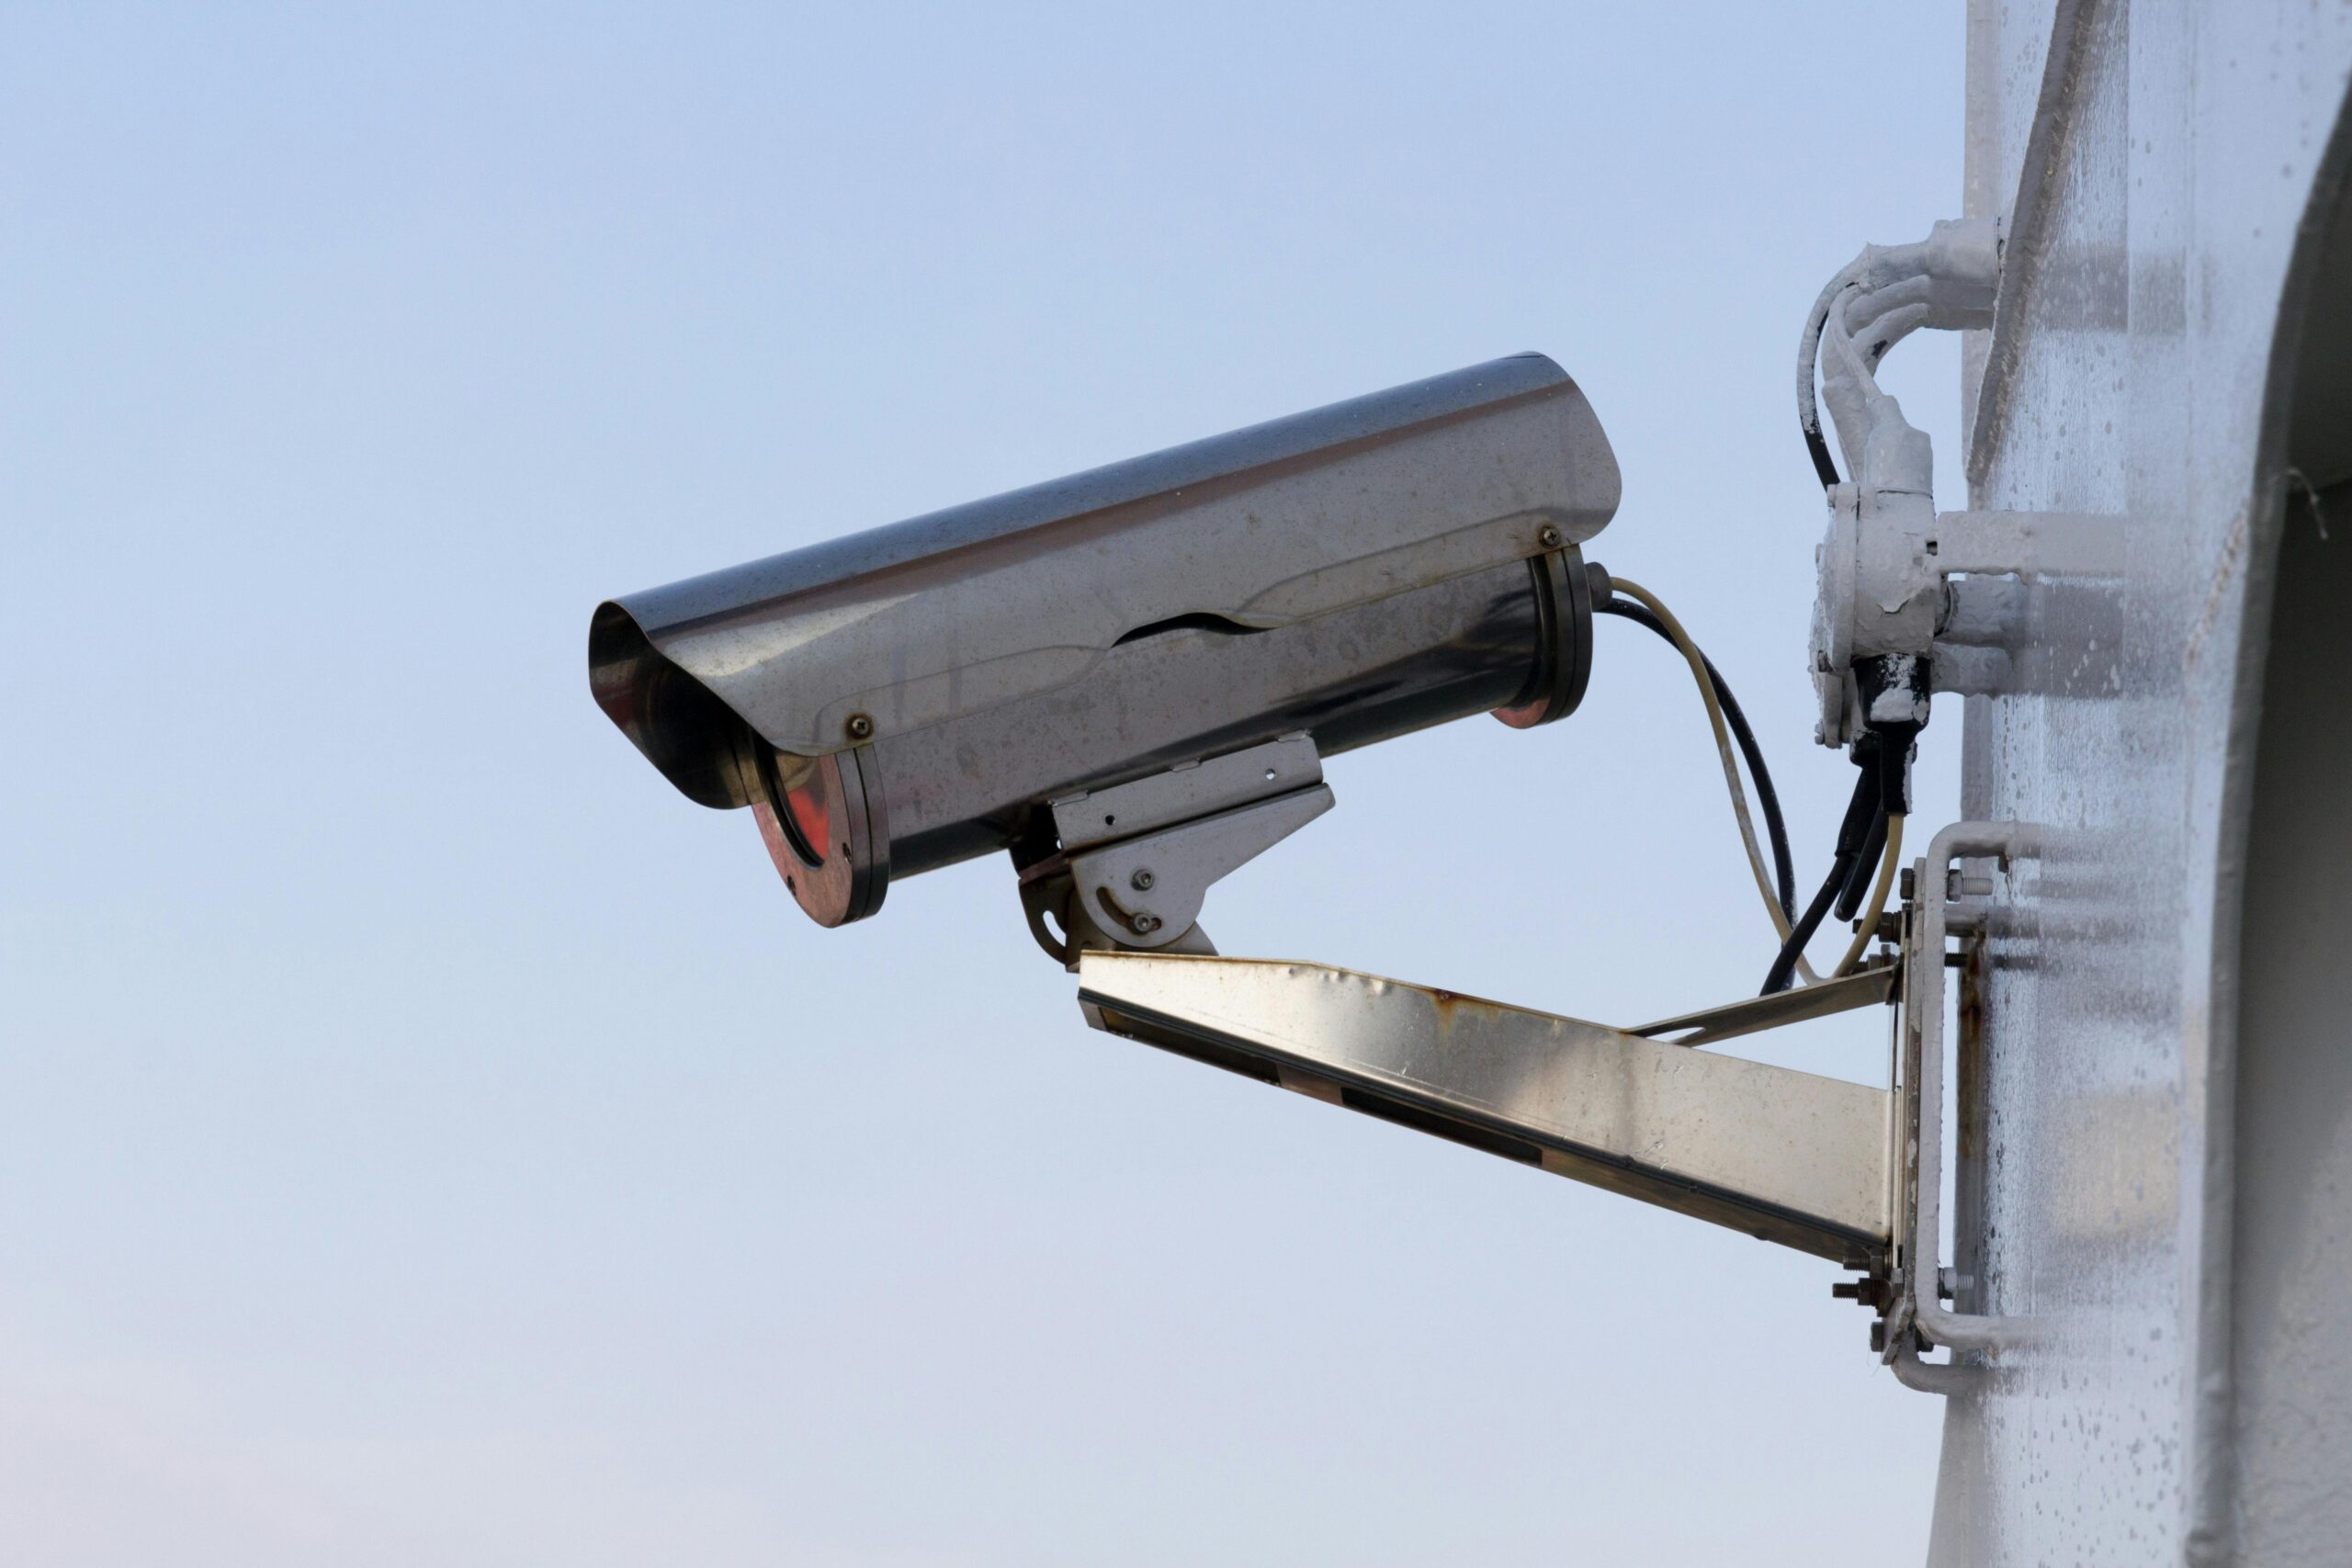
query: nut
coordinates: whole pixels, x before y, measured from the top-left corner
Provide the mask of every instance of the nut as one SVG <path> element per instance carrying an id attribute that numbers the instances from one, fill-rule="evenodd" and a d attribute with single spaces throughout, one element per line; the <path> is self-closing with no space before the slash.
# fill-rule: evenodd
<path id="1" fill-rule="evenodd" d="M 861 741 L 870 739 L 875 731 L 875 722 L 869 715 L 861 712 L 851 714 L 845 721 L 844 731 L 850 739 Z"/>
<path id="2" fill-rule="evenodd" d="M 1153 873 L 1148 868 L 1140 868 L 1134 872 L 1130 879 L 1130 886 L 1136 891 L 1148 891 L 1154 886 L 1156 880 Z"/>
<path id="3" fill-rule="evenodd" d="M 1130 923 L 1133 930 L 1139 935 L 1147 935 L 1159 929 L 1162 923 L 1158 917 L 1146 913 L 1139 913 L 1132 917 Z"/>

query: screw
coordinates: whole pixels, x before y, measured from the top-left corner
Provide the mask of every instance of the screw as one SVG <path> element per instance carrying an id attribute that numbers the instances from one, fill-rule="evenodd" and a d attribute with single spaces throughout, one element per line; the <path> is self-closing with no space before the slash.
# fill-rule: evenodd
<path id="1" fill-rule="evenodd" d="M 1147 935 L 1159 929 L 1162 922 L 1158 917 L 1146 913 L 1139 913 L 1132 917 L 1130 923 L 1133 930 L 1139 935 Z"/>
<path id="2" fill-rule="evenodd" d="M 1546 550 L 1559 548 L 1565 540 L 1560 530 L 1555 525 L 1545 525 L 1541 529 L 1538 536 L 1539 544 Z"/>
<path id="3" fill-rule="evenodd" d="M 848 716 L 844 726 L 845 734 L 852 739 L 862 741 L 871 738 L 875 730 L 875 722 L 869 715 L 863 713 L 854 713 Z"/>
<path id="4" fill-rule="evenodd" d="M 1136 891 L 1148 891 L 1154 886 L 1156 879 L 1153 873 L 1148 868 L 1139 868 L 1130 877 L 1130 885 Z"/>

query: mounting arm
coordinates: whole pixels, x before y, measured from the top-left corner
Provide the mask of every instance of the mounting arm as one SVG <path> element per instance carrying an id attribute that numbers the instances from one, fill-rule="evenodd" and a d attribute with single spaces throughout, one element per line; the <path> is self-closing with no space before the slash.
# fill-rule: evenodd
<path id="1" fill-rule="evenodd" d="M 1897 1107 L 1891 1091 L 1662 1043 L 1641 1034 L 1328 966 L 1277 961 L 1092 951 L 1079 955 L 1080 1000 L 1092 1027 L 1853 1267 L 1876 1272 L 1889 1257 L 1892 1209 L 1891 1149 Z M 1772 997 L 1648 1027 L 1696 1038 L 1721 1038 L 1773 1022 L 1753 1017 L 1760 1007 L 1790 1010 L 1788 998 Z M 1879 968 L 1841 989 L 1835 1000 L 1848 1007 L 1888 1001 L 1893 972 Z"/>

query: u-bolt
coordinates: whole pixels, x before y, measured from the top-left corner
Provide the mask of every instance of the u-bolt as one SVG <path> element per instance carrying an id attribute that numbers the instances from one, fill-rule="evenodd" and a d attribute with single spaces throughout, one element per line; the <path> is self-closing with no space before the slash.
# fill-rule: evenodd
<path id="1" fill-rule="evenodd" d="M 2033 830 L 2016 822 L 1960 822 L 1945 828 L 1934 840 L 1922 864 L 1917 946 L 1909 965 L 1912 1010 L 1910 1078 L 1917 1088 L 1916 1155 L 1911 1212 L 1908 1289 L 1913 1319 L 1928 1338 L 1955 1351 L 1996 1351 L 2033 1341 L 2038 1326 L 2033 1319 L 1960 1313 L 1945 1309 L 1940 1303 L 1940 1215 L 1945 978 L 1944 950 L 1949 926 L 1949 867 L 1958 858 L 1993 855 L 2007 866 L 2035 852 Z"/>

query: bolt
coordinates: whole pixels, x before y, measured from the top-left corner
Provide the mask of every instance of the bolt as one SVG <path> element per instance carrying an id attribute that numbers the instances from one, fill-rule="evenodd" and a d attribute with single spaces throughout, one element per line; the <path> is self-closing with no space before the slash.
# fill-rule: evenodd
<path id="1" fill-rule="evenodd" d="M 1901 869 L 1898 881 L 1899 898 L 1905 903 L 1913 902 L 1916 897 L 1916 880 L 1914 868 L 1906 866 Z"/>
<path id="2" fill-rule="evenodd" d="M 1148 868 L 1139 868 L 1131 875 L 1130 882 L 1131 887 L 1139 892 L 1150 890 L 1155 886 L 1156 879 L 1153 873 Z"/>
<path id="3" fill-rule="evenodd" d="M 1874 1310 L 1883 1310 L 1886 1303 L 1884 1281 L 1875 1278 L 1866 1278 L 1832 1285 L 1831 1293 L 1835 1298 L 1851 1300 Z"/>
<path id="4" fill-rule="evenodd" d="M 1139 935 L 1147 935 L 1159 929 L 1162 922 L 1158 917 L 1146 913 L 1139 913 L 1132 917 L 1130 923 L 1133 930 Z"/>
<path id="5" fill-rule="evenodd" d="M 861 712 L 850 715 L 845 722 L 844 730 L 850 739 L 860 741 L 870 739 L 875 731 L 875 722 L 869 715 Z"/>
<path id="6" fill-rule="evenodd" d="M 1546 550 L 1555 549 L 1561 547 L 1565 539 L 1560 530 L 1555 525 L 1544 525 L 1538 534 L 1539 544 Z"/>

